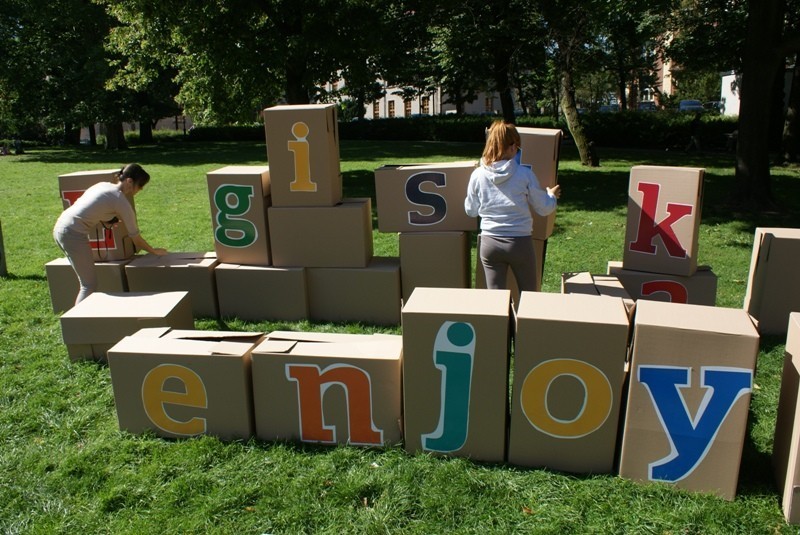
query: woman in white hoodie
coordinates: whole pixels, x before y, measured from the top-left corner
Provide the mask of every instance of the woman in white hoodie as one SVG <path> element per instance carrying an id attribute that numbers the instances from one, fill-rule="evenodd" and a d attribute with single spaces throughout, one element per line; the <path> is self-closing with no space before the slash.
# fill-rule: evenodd
<path id="1" fill-rule="evenodd" d="M 489 128 L 485 146 L 479 167 L 472 173 L 465 202 L 466 213 L 472 217 L 480 217 L 481 238 L 479 256 L 485 272 L 487 287 L 491 289 L 503 289 L 507 287 L 507 272 L 510 267 L 516 279 L 520 291 L 534 291 L 536 287 L 536 258 L 532 238 L 532 209 L 544 217 L 555 210 L 560 193 L 560 185 L 543 190 L 530 167 L 520 165 L 515 157 L 520 147 L 520 137 L 514 125 L 501 121 L 495 121 Z"/>

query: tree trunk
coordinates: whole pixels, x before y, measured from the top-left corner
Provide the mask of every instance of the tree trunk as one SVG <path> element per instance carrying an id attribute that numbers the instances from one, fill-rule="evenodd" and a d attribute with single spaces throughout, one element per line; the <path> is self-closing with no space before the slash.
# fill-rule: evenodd
<path id="1" fill-rule="evenodd" d="M 97 144 L 97 136 L 96 132 L 95 125 L 93 122 L 92 124 L 88 125 L 89 138 L 90 142 L 90 146 L 95 147 Z"/>
<path id="2" fill-rule="evenodd" d="M 736 164 L 736 197 L 742 205 L 754 205 L 755 209 L 773 206 L 769 154 L 769 136 L 770 132 L 769 115 L 776 71 L 782 66 L 782 58 L 777 52 L 782 29 L 784 6 L 783 0 L 748 0 L 748 27 L 745 41 Z"/>
<path id="3" fill-rule="evenodd" d="M 568 67 L 564 65 L 561 77 L 562 82 L 561 95 L 561 107 L 564 113 L 568 127 L 578 150 L 580 159 L 582 165 L 593 166 L 597 166 L 596 158 L 592 158 L 592 148 L 581 123 L 575 100 L 574 86 L 572 74 Z"/>
<path id="4" fill-rule="evenodd" d="M 782 153 L 784 162 L 788 162 L 795 163 L 800 161 L 800 65 L 797 63 L 800 58 L 800 54 L 795 57 L 795 67 L 794 67 L 787 111 L 784 123 L 782 141 Z"/>
<path id="5" fill-rule="evenodd" d="M 154 142 L 153 129 L 151 122 L 147 119 L 140 119 L 139 124 L 139 142 L 143 144 L 151 144 Z"/>
<path id="6" fill-rule="evenodd" d="M 124 131 L 122 122 L 114 122 L 112 123 L 105 123 L 106 135 L 106 139 L 105 148 L 111 150 L 120 150 L 128 148 L 124 135 Z"/>

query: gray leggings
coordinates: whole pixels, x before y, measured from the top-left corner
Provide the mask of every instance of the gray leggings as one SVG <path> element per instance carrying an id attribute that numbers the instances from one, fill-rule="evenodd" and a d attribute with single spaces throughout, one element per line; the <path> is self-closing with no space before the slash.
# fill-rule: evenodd
<path id="1" fill-rule="evenodd" d="M 500 237 L 481 234 L 479 256 L 484 269 L 487 288 L 492 289 L 507 289 L 507 274 L 510 267 L 513 273 L 520 291 L 536 291 L 536 255 L 531 236 L 509 237 Z"/>
<path id="2" fill-rule="evenodd" d="M 66 255 L 76 274 L 80 285 L 80 290 L 75 301 L 76 305 L 97 289 L 97 278 L 91 246 L 87 235 L 79 233 L 57 226 L 53 232 L 54 239 Z"/>

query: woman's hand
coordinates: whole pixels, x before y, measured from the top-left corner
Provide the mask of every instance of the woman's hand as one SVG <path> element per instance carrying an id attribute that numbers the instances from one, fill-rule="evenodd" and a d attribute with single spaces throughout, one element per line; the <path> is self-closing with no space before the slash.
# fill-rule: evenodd
<path id="1" fill-rule="evenodd" d="M 553 187 L 547 187 L 547 193 L 557 199 L 559 199 L 561 195 L 561 189 L 560 185 L 557 185 Z"/>

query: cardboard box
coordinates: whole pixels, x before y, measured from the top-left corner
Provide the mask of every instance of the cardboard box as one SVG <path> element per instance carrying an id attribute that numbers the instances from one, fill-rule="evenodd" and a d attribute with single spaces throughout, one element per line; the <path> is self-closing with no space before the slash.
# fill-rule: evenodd
<path id="1" fill-rule="evenodd" d="M 108 351 L 108 360 L 120 430 L 136 434 L 151 431 L 162 437 L 175 438 L 203 435 L 213 435 L 225 440 L 251 438 L 254 430 L 250 352 L 264 337 L 264 333 L 248 332 L 145 329 L 132 336 L 125 337 Z"/>
<path id="2" fill-rule="evenodd" d="M 273 266 L 281 267 L 367 267 L 373 255 L 371 198 L 347 198 L 337 205 L 329 207 L 296 207 L 286 208 L 273 206 L 268 211 L 272 249 Z"/>
<path id="3" fill-rule="evenodd" d="M 444 288 L 416 288 L 402 310 L 404 359 L 403 371 L 405 449 L 409 452 L 429 452 L 470 458 L 479 461 L 502 462 L 505 457 L 509 396 L 508 370 L 509 365 L 510 309 L 510 292 L 505 290 L 456 289 Z"/>
<path id="4" fill-rule="evenodd" d="M 360 322 L 382 325 L 399 325 L 401 306 L 401 283 L 399 258 L 375 257 L 366 268 L 307 268 L 310 320 L 325 322 Z"/>
<path id="5" fill-rule="evenodd" d="M 48 262 L 45 266 L 52 306 L 55 313 L 60 313 L 70 309 L 74 304 L 80 288 L 77 276 L 67 258 L 59 258 Z M 97 291 L 108 293 L 120 293 L 128 290 L 124 267 L 130 260 L 118 260 L 105 262 L 97 262 L 95 266 L 98 284 Z"/>
<path id="6" fill-rule="evenodd" d="M 300 333 L 275 331 L 253 351 L 253 376 L 256 430 L 257 438 L 264 440 L 289 440 L 312 443 L 375 446 L 398 444 L 402 441 L 401 420 L 401 379 L 402 337 L 395 335 L 352 335 L 321 333 Z"/>
<path id="7" fill-rule="evenodd" d="M 170 253 L 163 256 L 149 255 L 139 256 L 125 266 L 130 292 L 157 292 L 183 290 L 190 293 L 194 317 L 219 317 L 214 269 L 218 262 L 214 253 L 194 252 L 184 252 L 180 253 Z"/>
<path id="8" fill-rule="evenodd" d="M 403 298 L 407 301 L 415 287 L 432 287 L 469 288 L 471 284 L 471 253 L 470 234 L 466 232 L 401 232 L 399 236 L 399 245 Z"/>
<path id="9" fill-rule="evenodd" d="M 797 275 L 800 258 L 800 229 L 790 228 L 757 228 L 755 232 L 747 288 L 744 300 L 744 309 L 758 320 L 759 331 L 763 334 L 785 334 L 788 323 L 789 312 L 800 311 L 800 279 Z"/>
<path id="10" fill-rule="evenodd" d="M 115 225 L 106 228 L 99 224 L 89 236 L 95 261 L 101 261 L 120 260 L 132 257 L 136 251 L 124 223 L 121 221 Z M 118 183 L 118 175 L 121 169 L 107 169 L 75 172 L 59 175 L 58 180 L 63 209 L 69 208 L 90 186 L 100 182 Z M 133 196 L 129 196 L 128 199 L 135 212 L 135 204 Z"/>
<path id="11" fill-rule="evenodd" d="M 542 188 L 553 187 L 558 184 L 558 167 L 562 133 L 561 129 L 550 129 L 523 127 L 517 127 L 521 140 L 520 152 L 518 154 L 519 162 L 531 168 L 536 176 Z M 542 216 L 533 211 L 533 237 L 538 240 L 546 240 L 553 233 L 556 211 L 547 216 Z"/>
<path id="12" fill-rule="evenodd" d="M 267 208 L 271 205 L 270 188 L 270 175 L 268 166 L 229 166 L 207 173 L 207 181 L 211 210 L 212 230 L 216 255 L 220 262 L 253 265 L 267 266 L 271 264 L 268 224 L 267 219 Z"/>
<path id="13" fill-rule="evenodd" d="M 623 259 L 623 267 L 627 269 L 685 276 L 694 275 L 697 265 L 698 238 L 702 204 L 704 169 L 681 167 L 633 166 L 630 173 L 627 226 Z"/>
<path id="14" fill-rule="evenodd" d="M 339 140 L 336 104 L 312 104 L 308 105 L 282 105 L 264 109 L 264 118 L 268 159 L 271 169 L 273 206 L 334 206 L 342 200 L 342 179 L 340 171 Z"/>
<path id="15" fill-rule="evenodd" d="M 675 275 L 652 273 L 624 269 L 621 262 L 609 261 L 607 270 L 609 274 L 616 276 L 630 295 L 635 300 L 642 299 L 660 301 L 715 306 L 716 302 L 717 278 L 709 266 L 698 266 L 694 275 L 687 277 Z"/>
<path id="16" fill-rule="evenodd" d="M 378 226 L 380 232 L 412 232 L 471 231 L 477 229 L 477 219 L 467 216 L 464 206 L 470 176 L 478 162 L 472 161 L 460 162 L 396 165 L 385 165 L 375 170 L 376 201 L 378 214 Z"/>
<path id="17" fill-rule="evenodd" d="M 191 312 L 190 298 L 187 292 L 177 292 L 155 293 L 150 292 L 122 293 L 109 293 L 95 292 L 63 314 L 60 319 L 63 340 L 67 346 L 68 353 L 72 361 L 87 359 L 106 361 L 106 352 L 124 337 L 135 333 L 142 328 L 157 327 L 170 327 L 178 329 L 191 329 L 194 325 Z"/>
<path id="18" fill-rule="evenodd" d="M 624 305 L 630 316 L 633 312 L 635 302 L 615 275 L 593 274 L 586 272 L 581 272 L 577 273 L 562 273 L 561 294 L 580 294 L 598 296 L 616 297 L 622 299 Z"/>
<path id="19" fill-rule="evenodd" d="M 232 317 L 252 321 L 274 320 L 293 321 L 303 320 L 309 318 L 307 281 L 305 268 L 283 268 L 220 263 L 214 267 L 220 317 L 225 318 Z"/>
<path id="20" fill-rule="evenodd" d="M 640 481 L 663 481 L 684 489 L 712 493 L 729 500 L 735 496 L 759 342 L 759 335 L 748 313 L 739 309 L 639 300 L 635 314 L 630 382 L 619 472 L 622 477 Z"/>
<path id="21" fill-rule="evenodd" d="M 800 313 L 794 312 L 789 316 L 784 362 L 778 406 L 772 458 L 776 481 L 781 494 L 781 504 L 787 522 L 800 525 L 800 382 Z"/>
<path id="22" fill-rule="evenodd" d="M 508 462 L 515 465 L 544 467 L 555 470 L 582 473 L 610 473 L 614 466 L 628 344 L 629 318 L 622 299 L 614 297 L 532 292 L 523 292 L 516 319 L 514 375 L 509 441 Z"/>
<path id="23" fill-rule="evenodd" d="M 537 261 L 537 279 L 538 283 L 535 291 L 541 291 L 543 272 L 546 254 L 546 249 L 547 241 L 532 238 Z M 482 289 L 486 289 L 486 281 L 485 272 L 480 257 L 480 244 L 481 236 L 477 235 L 475 274 L 476 288 Z M 509 267 L 507 279 L 509 289 L 511 290 L 512 300 L 517 306 L 520 300 L 520 292 L 514 275 Z"/>

